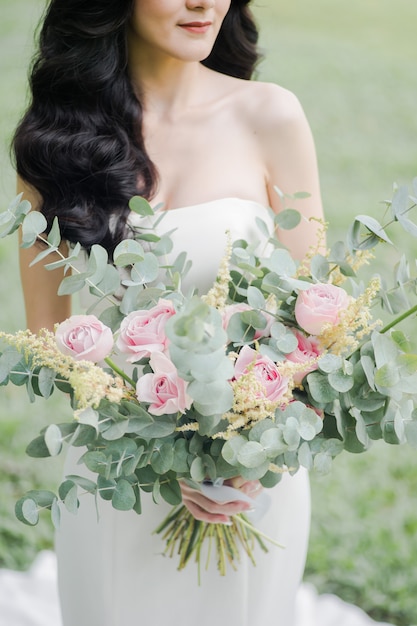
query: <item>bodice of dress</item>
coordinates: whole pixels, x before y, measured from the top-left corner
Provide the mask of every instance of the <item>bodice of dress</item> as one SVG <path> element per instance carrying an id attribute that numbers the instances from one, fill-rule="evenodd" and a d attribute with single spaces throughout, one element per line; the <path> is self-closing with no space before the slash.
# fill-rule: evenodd
<path id="1" fill-rule="evenodd" d="M 173 244 L 173 250 L 167 260 L 171 263 L 181 251 L 187 251 L 187 257 L 192 263 L 191 269 L 182 284 L 182 289 L 186 290 L 190 287 L 197 287 L 200 294 L 206 293 L 210 288 L 217 275 L 220 263 L 226 251 L 228 231 L 232 240 L 243 239 L 250 243 L 260 242 L 260 246 L 265 244 L 265 239 L 256 223 L 257 217 L 263 220 L 272 228 L 272 222 L 268 210 L 262 205 L 254 201 L 237 198 L 225 198 L 185 207 L 164 211 L 163 218 L 158 226 L 158 234 L 173 231 L 171 237 Z M 144 219 L 133 213 L 129 221 L 132 226 L 140 227 Z"/>

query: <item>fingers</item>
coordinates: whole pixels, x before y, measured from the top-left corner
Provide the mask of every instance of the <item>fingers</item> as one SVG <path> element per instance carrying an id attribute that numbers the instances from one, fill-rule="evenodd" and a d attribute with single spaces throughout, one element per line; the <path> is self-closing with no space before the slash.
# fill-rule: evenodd
<path id="1" fill-rule="evenodd" d="M 230 522 L 230 516 L 249 510 L 253 507 L 248 502 L 237 500 L 224 503 L 217 502 L 207 497 L 197 490 L 190 487 L 184 483 L 180 483 L 182 494 L 184 504 L 197 520 L 213 523 L 226 523 Z"/>
<path id="2" fill-rule="evenodd" d="M 248 481 L 239 476 L 230 479 L 225 481 L 224 485 L 225 484 L 240 490 L 248 496 L 252 498 L 256 498 L 261 492 L 263 488 L 261 484 L 258 480 L 252 480 Z"/>

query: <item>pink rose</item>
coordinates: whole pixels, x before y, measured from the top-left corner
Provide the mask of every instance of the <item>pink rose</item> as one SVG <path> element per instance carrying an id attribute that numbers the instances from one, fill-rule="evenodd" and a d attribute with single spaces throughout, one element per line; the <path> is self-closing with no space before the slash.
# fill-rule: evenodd
<path id="1" fill-rule="evenodd" d="M 320 335 L 325 324 L 337 325 L 340 320 L 340 312 L 346 309 L 350 302 L 350 298 L 346 292 L 341 288 L 330 284 L 315 284 L 309 288 L 300 292 L 297 298 L 295 306 L 295 315 L 298 325 L 309 334 L 314 335 Z"/>
<path id="2" fill-rule="evenodd" d="M 250 371 L 253 371 L 256 377 L 262 384 L 265 390 L 264 397 L 272 402 L 279 401 L 288 389 L 288 379 L 282 376 L 276 364 L 268 357 L 260 354 L 248 346 L 243 346 L 235 363 L 234 375 L 236 380 Z"/>
<path id="3" fill-rule="evenodd" d="M 55 337 L 59 350 L 64 354 L 71 356 L 77 360 L 87 360 L 96 363 L 108 356 L 112 350 L 113 346 L 113 337 L 111 329 L 103 324 L 95 315 L 74 315 L 57 326 L 55 333 Z"/>
<path id="4" fill-rule="evenodd" d="M 191 407 L 192 399 L 186 392 L 187 384 L 184 380 L 180 378 L 174 365 L 168 357 L 162 353 L 154 352 L 150 358 L 150 364 L 154 372 L 145 374 L 138 379 L 136 390 L 137 397 L 140 402 L 149 402 L 148 412 L 155 415 L 173 414 L 178 412 L 183 413 Z"/>
<path id="5" fill-rule="evenodd" d="M 293 378 L 293 379 L 296 384 L 300 384 L 304 376 L 318 367 L 317 360 L 322 353 L 319 342 L 315 336 L 309 337 L 297 330 L 292 330 L 298 342 L 298 347 L 292 352 L 287 354 L 286 358 L 290 361 L 297 364 L 305 364 L 306 367 L 295 372 Z"/>
<path id="6" fill-rule="evenodd" d="M 170 317 L 176 313 L 172 302 L 168 300 L 160 299 L 156 305 L 148 310 L 141 310 L 132 312 L 124 318 L 121 324 L 119 336 L 117 340 L 117 348 L 122 353 L 132 355 L 127 358 L 127 362 L 135 362 L 145 357 L 149 357 L 154 352 L 163 352 L 166 350 L 168 341 L 165 332 L 165 324 Z"/>
<path id="7" fill-rule="evenodd" d="M 240 303 L 234 303 L 225 307 L 221 313 L 222 315 L 223 327 L 226 332 L 231 318 L 234 314 L 253 310 L 251 306 L 244 302 Z M 269 335 L 272 324 L 275 320 L 273 316 L 266 313 L 262 313 L 266 320 L 266 325 L 264 329 L 257 329 L 255 332 L 254 339 L 256 340 L 262 337 L 265 337 Z"/>

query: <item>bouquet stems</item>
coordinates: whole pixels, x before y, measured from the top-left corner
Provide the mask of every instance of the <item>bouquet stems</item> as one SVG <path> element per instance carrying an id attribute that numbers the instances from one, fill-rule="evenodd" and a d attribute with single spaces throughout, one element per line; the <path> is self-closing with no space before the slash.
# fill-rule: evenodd
<path id="1" fill-rule="evenodd" d="M 278 547 L 283 548 L 283 546 L 254 527 L 243 513 L 232 516 L 230 525 L 204 522 L 195 519 L 184 505 L 179 505 L 161 523 L 154 532 L 162 535 L 162 539 L 167 543 L 163 554 L 173 557 L 177 554 L 179 558 L 178 570 L 183 570 L 193 555 L 197 563 L 200 582 L 200 566 L 204 557 L 202 551 L 203 546 L 207 547 L 205 559 L 207 569 L 210 561 L 212 549 L 214 549 L 220 575 L 225 576 L 228 562 L 236 570 L 243 550 L 255 566 L 254 550 L 257 543 L 264 552 L 268 551 L 264 540 L 269 542 Z"/>

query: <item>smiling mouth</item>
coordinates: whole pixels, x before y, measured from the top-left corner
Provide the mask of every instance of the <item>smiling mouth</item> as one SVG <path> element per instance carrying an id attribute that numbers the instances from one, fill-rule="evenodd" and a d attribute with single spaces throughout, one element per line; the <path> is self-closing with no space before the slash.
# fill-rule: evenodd
<path id="1" fill-rule="evenodd" d="M 212 24 L 212 22 L 192 22 L 183 24 L 178 25 L 183 29 L 192 32 L 200 34 L 205 33 L 209 29 Z"/>

